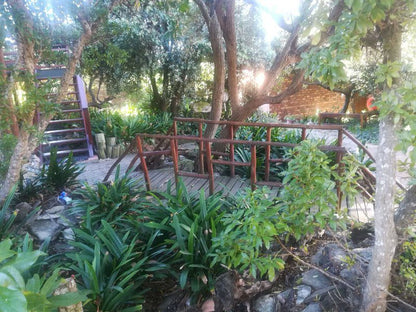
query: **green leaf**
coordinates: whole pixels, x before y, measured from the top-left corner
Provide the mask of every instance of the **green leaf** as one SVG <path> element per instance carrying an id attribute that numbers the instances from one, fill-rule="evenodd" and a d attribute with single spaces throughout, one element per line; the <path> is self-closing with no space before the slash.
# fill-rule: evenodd
<path id="1" fill-rule="evenodd" d="M 25 287 L 25 283 L 23 278 L 21 274 L 15 267 L 9 265 L 0 269 L 0 284 L 4 286 L 8 286 L 9 283 L 13 288 L 17 288 L 23 290 Z"/>
<path id="2" fill-rule="evenodd" d="M 63 307 L 72 305 L 77 304 L 77 303 L 86 301 L 88 299 L 87 295 L 90 291 L 78 291 L 76 292 L 70 292 L 65 294 L 53 296 L 49 298 L 49 300 L 54 307 Z"/>
<path id="3" fill-rule="evenodd" d="M 275 269 L 273 267 L 269 267 L 268 270 L 268 278 L 270 282 L 274 281 L 275 277 Z"/>
<path id="4" fill-rule="evenodd" d="M 12 246 L 12 241 L 9 239 L 7 239 L 0 242 L 0 262 L 1 262 L 6 259 L 11 257 L 16 254 L 15 253 L 14 251 L 10 250 L 11 244 Z"/>
<path id="5" fill-rule="evenodd" d="M 386 16 L 384 11 L 378 7 L 375 7 L 371 12 L 371 18 L 374 22 L 378 22 L 384 20 Z"/>
<path id="6" fill-rule="evenodd" d="M 17 290 L 12 290 L 5 287 L 0 287 L 0 307 L 1 311 L 14 312 L 23 312 L 27 311 L 27 304 L 25 296 L 19 291 Z"/>
<path id="7" fill-rule="evenodd" d="M 359 13 L 361 11 L 363 3 L 363 0 L 353 0 L 351 7 L 351 8 L 354 14 L 355 13 Z"/>
<path id="8" fill-rule="evenodd" d="M 24 272 L 31 268 L 36 262 L 40 256 L 45 255 L 47 255 L 43 252 L 38 250 L 35 251 L 19 253 L 18 252 L 16 259 L 10 263 L 12 265 L 18 270 L 23 273 Z"/>
<path id="9" fill-rule="evenodd" d="M 50 303 L 46 297 L 46 296 L 41 294 L 32 292 L 27 292 L 27 290 L 24 294 L 24 295 L 27 301 L 28 310 L 31 311 L 45 311 L 46 307 L 50 306 Z"/>
<path id="10" fill-rule="evenodd" d="M 180 282 L 180 286 L 183 290 L 185 288 L 187 281 L 188 274 L 189 272 L 189 268 L 188 270 L 187 268 L 183 270 L 180 275 L 179 282 Z"/>
<path id="11" fill-rule="evenodd" d="M 40 293 L 46 296 L 48 296 L 52 294 L 55 289 L 59 286 L 60 282 L 59 274 L 59 270 L 57 268 L 53 273 L 45 282 L 42 287 L 40 291 Z"/>

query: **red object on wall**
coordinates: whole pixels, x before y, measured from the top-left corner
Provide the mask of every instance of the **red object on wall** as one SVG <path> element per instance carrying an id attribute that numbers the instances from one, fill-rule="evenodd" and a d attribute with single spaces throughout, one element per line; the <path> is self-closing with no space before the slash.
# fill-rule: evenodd
<path id="1" fill-rule="evenodd" d="M 369 96 L 367 99 L 366 105 L 369 112 L 370 111 L 374 111 L 378 109 L 378 107 L 374 105 L 373 106 L 374 98 L 373 96 Z"/>

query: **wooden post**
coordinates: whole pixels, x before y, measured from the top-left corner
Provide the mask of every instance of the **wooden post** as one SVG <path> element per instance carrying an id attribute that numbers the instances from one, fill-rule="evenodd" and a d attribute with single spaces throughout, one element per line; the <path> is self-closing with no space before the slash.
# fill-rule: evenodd
<path id="1" fill-rule="evenodd" d="M 271 147 L 270 145 L 266 145 L 266 153 L 265 158 L 266 156 L 265 163 L 265 181 L 269 181 L 270 171 L 270 159 Z M 266 140 L 266 142 L 271 142 L 271 129 L 269 126 L 267 129 Z"/>
<path id="2" fill-rule="evenodd" d="M 76 75 L 74 81 L 77 86 L 77 88 L 83 120 L 85 131 L 88 149 L 89 155 L 90 158 L 94 156 L 93 149 L 92 144 L 93 146 L 93 143 L 90 117 L 88 109 L 88 101 L 86 96 L 85 85 L 82 79 L 79 75 Z"/>
<path id="3" fill-rule="evenodd" d="M 199 122 L 198 126 L 199 136 L 199 143 L 198 141 L 199 149 L 199 172 L 200 174 L 204 174 L 204 163 L 203 144 L 203 140 L 202 142 L 203 134 L 203 127 L 202 122 Z"/>
<path id="4" fill-rule="evenodd" d="M 138 152 L 140 159 L 145 180 L 147 192 L 151 190 L 150 180 L 147 166 L 145 157 L 144 157 L 142 144 L 140 136 L 138 136 L 136 137 L 137 141 L 137 146 Z"/>
<path id="5" fill-rule="evenodd" d="M 304 126 L 302 129 L 302 136 L 301 134 L 302 141 L 306 139 L 306 129 Z"/>
<path id="6" fill-rule="evenodd" d="M 208 171 L 209 181 L 209 191 L 210 195 L 213 195 L 214 193 L 214 176 L 212 160 L 211 145 L 211 143 L 207 141 L 206 140 L 205 145 L 206 155 Z"/>
<path id="7" fill-rule="evenodd" d="M 257 163 L 256 154 L 256 147 L 257 146 L 253 145 L 251 147 L 251 187 L 253 191 L 256 189 L 256 161 Z"/>
<path id="8" fill-rule="evenodd" d="M 230 143 L 230 161 L 233 162 L 234 162 L 235 158 L 234 157 L 234 144 L 232 143 Z M 229 128 L 230 130 L 230 140 L 234 140 L 234 126 L 232 125 L 231 124 Z M 235 165 L 233 164 L 231 164 L 230 171 L 230 175 L 231 177 L 235 177 Z"/>
<path id="9" fill-rule="evenodd" d="M 178 156 L 178 152 L 177 154 L 175 139 L 171 139 L 170 142 L 172 156 L 174 173 L 175 179 L 176 190 L 178 190 L 179 174 L 179 166 L 178 161 L 179 163 Z"/>
<path id="10" fill-rule="evenodd" d="M 336 182 L 337 191 L 337 195 L 338 199 L 337 206 L 338 211 L 340 211 L 341 210 L 342 198 L 341 186 L 339 181 Z M 337 151 L 336 160 L 336 161 L 338 165 L 338 173 L 341 177 L 341 174 L 343 174 L 342 170 L 344 170 L 340 167 L 342 167 L 341 161 L 342 161 L 343 154 L 341 151 Z M 339 129 L 338 132 L 338 140 L 337 145 L 338 147 L 342 147 L 343 143 L 343 133 L 342 129 Z"/>
<path id="11" fill-rule="evenodd" d="M 173 133 L 174 137 L 176 138 L 177 134 L 178 136 L 177 126 L 177 122 L 175 119 L 173 122 Z M 178 144 L 177 140 L 175 139 L 175 150 L 178 151 Z"/>

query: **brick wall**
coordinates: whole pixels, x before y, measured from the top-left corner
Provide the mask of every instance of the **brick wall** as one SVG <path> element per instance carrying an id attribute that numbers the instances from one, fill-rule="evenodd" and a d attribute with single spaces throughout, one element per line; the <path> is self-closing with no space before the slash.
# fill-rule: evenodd
<path id="1" fill-rule="evenodd" d="M 300 117 L 303 116 L 311 116 L 316 115 L 320 112 L 338 112 L 343 107 L 344 101 L 344 95 L 340 93 L 330 91 L 316 85 L 308 85 L 300 91 L 284 100 L 281 104 L 276 104 L 270 105 L 269 109 L 271 113 L 276 113 L 282 118 L 287 115 L 292 115 Z"/>

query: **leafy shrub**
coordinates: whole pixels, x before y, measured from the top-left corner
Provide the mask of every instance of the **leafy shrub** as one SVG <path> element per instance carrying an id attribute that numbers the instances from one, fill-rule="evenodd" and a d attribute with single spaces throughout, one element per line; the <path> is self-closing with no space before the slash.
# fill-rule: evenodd
<path id="1" fill-rule="evenodd" d="M 278 257 L 278 248 L 272 251 L 274 242 L 277 238 L 281 239 L 293 237 L 298 241 L 306 235 L 314 233 L 317 229 L 325 229 L 328 225 L 334 228 L 345 225 L 342 218 L 335 211 L 338 199 L 335 191 L 336 181 L 339 181 L 344 194 L 355 194 L 357 164 L 349 158 L 345 158 L 345 174 L 340 176 L 336 172 L 336 166 L 331 166 L 331 159 L 323 152 L 318 149 L 318 143 L 304 141 L 290 152 L 290 161 L 283 180 L 284 186 L 280 196 L 274 202 L 269 199 L 266 189 L 260 189 L 253 192 L 248 191 L 244 197 L 238 198 L 235 208 L 230 212 L 225 214 L 221 221 L 225 229 L 214 240 L 213 264 L 220 262 L 232 268 L 240 270 L 248 270 L 253 277 L 267 275 L 270 280 L 274 279 L 276 272 L 284 267 L 284 261 Z"/>
<path id="2" fill-rule="evenodd" d="M 158 246 L 166 246 L 166 251 L 170 256 L 169 264 L 178 280 L 181 288 L 190 288 L 192 294 L 191 299 L 194 303 L 203 296 L 209 295 L 213 287 L 214 279 L 222 270 L 219 264 L 211 266 L 211 255 L 213 251 L 212 240 L 224 229 L 221 220 L 224 213 L 229 204 L 218 194 L 206 198 L 202 189 L 200 193 L 189 194 L 183 183 L 179 183 L 176 195 L 172 195 L 168 192 L 162 194 L 164 199 L 157 199 L 155 205 L 147 208 L 144 214 L 149 221 L 144 224 L 148 228 L 156 231 L 163 240 L 157 240 Z"/>
<path id="3" fill-rule="evenodd" d="M 12 242 L 9 238 L 0 242 L 0 274 L 1 278 L 0 285 L 0 303 L 2 311 L 17 311 L 21 312 L 30 311 L 36 312 L 55 311 L 57 307 L 71 305 L 87 299 L 80 292 L 54 296 L 53 293 L 61 283 L 59 275 L 59 270 L 55 270 L 49 277 L 36 274 L 31 274 L 31 269 L 37 262 L 39 258 L 45 254 L 40 251 L 26 250 L 17 252 L 12 249 Z"/>
<path id="4" fill-rule="evenodd" d="M 120 177 L 120 168 L 118 165 L 116 172 L 114 181 L 109 184 L 105 183 L 97 183 L 96 188 L 87 184 L 81 189 L 73 193 L 81 197 L 78 199 L 74 200 L 72 209 L 73 213 L 83 216 L 84 220 L 83 226 L 91 230 L 95 229 L 102 219 L 112 224 L 116 223 L 132 210 L 139 205 L 138 199 L 143 190 L 139 188 L 137 179 L 130 178 L 128 173 Z"/>
<path id="5" fill-rule="evenodd" d="M 4 178 L 8 170 L 9 166 L 9 162 L 13 152 L 13 150 L 17 142 L 17 138 L 13 135 L 9 134 L 4 134 L 0 133 L 2 137 L 0 141 L 0 178 Z"/>
<path id="6" fill-rule="evenodd" d="M 328 225 L 334 229 L 339 225 L 343 226 L 342 218 L 335 211 L 337 206 L 338 198 L 335 190 L 337 181 L 341 184 L 344 194 L 356 194 L 355 187 L 357 178 L 355 173 L 357 169 L 353 161 L 346 162 L 345 174 L 340 176 L 337 173 L 337 164 L 331 166 L 331 159 L 323 152 L 318 147 L 318 143 L 305 140 L 298 146 L 289 152 L 290 161 L 283 180 L 284 187 L 278 199 L 282 217 L 288 226 L 288 235 L 292 235 L 298 240 L 304 235 L 313 233 L 318 228 L 322 229 Z"/>
<path id="7" fill-rule="evenodd" d="M 412 304 L 416 303 L 416 261 L 416 243 L 414 237 L 404 243 L 403 246 L 402 253 L 400 254 L 400 258 L 399 277 L 395 279 L 396 286 L 400 291 L 401 294 L 405 299 L 411 301 L 408 303 Z"/>
<path id="8" fill-rule="evenodd" d="M 71 268 L 78 274 L 82 287 L 89 291 L 88 298 L 90 299 L 85 306 L 86 311 L 140 311 L 140 305 L 143 301 L 143 292 L 140 288 L 147 276 L 145 273 L 145 266 L 147 259 L 137 249 L 137 236 L 131 238 L 128 233 L 122 236 L 118 235 L 108 222 L 102 221 L 100 229 L 93 234 L 83 231 L 79 229 L 75 229 L 76 240 L 71 243 L 77 250 L 66 255 L 73 260 Z"/>
<path id="9" fill-rule="evenodd" d="M 61 191 L 65 188 L 77 184 L 77 177 L 82 173 L 83 169 L 76 164 L 73 156 L 72 152 L 65 158 L 61 160 L 58 160 L 57 149 L 55 148 L 51 150 L 49 165 L 44 165 L 41 171 L 39 179 L 41 186 L 52 191 Z"/>
<path id="10" fill-rule="evenodd" d="M 248 269 L 251 275 L 254 277 L 267 275 L 270 280 L 274 279 L 277 271 L 284 268 L 284 261 L 278 257 L 276 250 L 272 251 L 272 244 L 277 236 L 288 229 L 284 223 L 280 223 L 278 207 L 268 198 L 268 189 L 264 188 L 253 191 L 248 190 L 245 196 L 238 198 L 235 206 L 232 211 L 224 215 L 221 221 L 225 228 L 217 237 L 213 238 L 213 264 L 222 263 L 229 267 L 244 270 Z"/>

